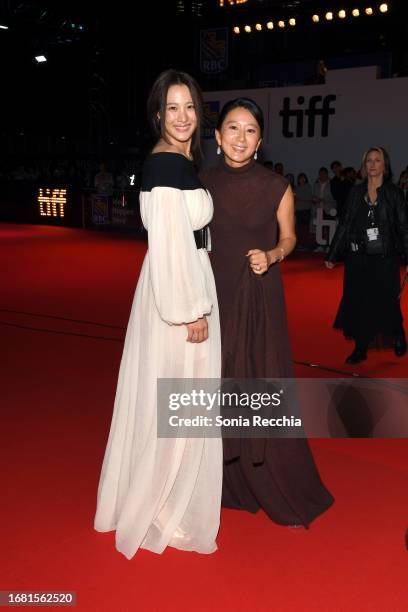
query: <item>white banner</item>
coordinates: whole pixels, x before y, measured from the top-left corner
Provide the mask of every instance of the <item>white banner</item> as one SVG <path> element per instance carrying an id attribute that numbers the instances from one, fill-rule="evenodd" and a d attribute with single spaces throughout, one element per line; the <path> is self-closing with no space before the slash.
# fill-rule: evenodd
<path id="1" fill-rule="evenodd" d="M 371 146 L 384 146 L 390 155 L 395 180 L 408 163 L 408 150 L 406 145 L 408 134 L 407 114 L 408 96 L 408 78 L 376 79 L 377 67 L 369 67 L 332 71 L 328 72 L 325 85 L 303 86 L 281 88 L 240 90 L 204 93 L 204 100 L 210 104 L 212 109 L 221 108 L 226 101 L 242 96 L 253 98 L 262 107 L 265 117 L 265 130 L 262 150 L 263 158 L 284 164 L 284 173 L 291 172 L 296 175 L 300 172 L 306 172 L 311 183 L 315 181 L 320 166 L 329 167 L 332 161 L 338 160 L 345 166 L 352 166 L 359 169 L 363 152 Z M 205 166 L 213 166 L 217 161 L 215 141 L 211 138 L 204 141 Z"/>

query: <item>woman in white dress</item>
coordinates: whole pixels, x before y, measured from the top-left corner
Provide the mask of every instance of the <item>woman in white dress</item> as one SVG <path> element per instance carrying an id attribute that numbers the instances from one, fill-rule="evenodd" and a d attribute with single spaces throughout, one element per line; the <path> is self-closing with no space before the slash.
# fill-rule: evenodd
<path id="1" fill-rule="evenodd" d="M 158 142 L 145 163 L 140 198 L 142 220 L 148 232 L 148 247 L 134 297 L 120 369 L 112 422 L 99 482 L 95 529 L 103 532 L 116 530 L 116 546 L 129 560 L 140 547 L 160 554 L 168 546 L 204 553 L 215 552 L 221 502 L 222 458 L 222 440 L 215 438 L 157 438 L 157 378 L 219 378 L 221 370 L 219 318 L 215 285 L 207 251 L 203 246 L 203 232 L 198 231 L 210 222 L 213 212 L 212 200 L 199 181 L 193 162 L 199 151 L 202 104 L 201 92 L 194 79 L 185 73 L 168 70 L 160 75 L 153 86 L 148 101 L 148 113 Z"/>

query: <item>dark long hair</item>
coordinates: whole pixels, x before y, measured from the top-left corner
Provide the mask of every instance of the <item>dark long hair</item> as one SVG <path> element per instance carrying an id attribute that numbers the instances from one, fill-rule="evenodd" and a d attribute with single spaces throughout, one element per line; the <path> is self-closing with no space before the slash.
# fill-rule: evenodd
<path id="1" fill-rule="evenodd" d="M 191 149 L 194 158 L 201 157 L 201 126 L 203 115 L 203 100 L 201 90 L 194 78 L 186 73 L 172 69 L 168 69 L 160 74 L 157 78 L 152 87 L 147 102 L 147 112 L 149 121 L 154 135 L 157 139 L 162 138 L 166 141 L 165 132 L 165 119 L 168 89 L 174 85 L 186 85 L 190 92 L 194 105 L 197 118 L 197 128 L 192 136 Z"/>
<path id="2" fill-rule="evenodd" d="M 367 176 L 365 168 L 365 165 L 367 158 L 370 153 L 374 151 L 378 153 L 383 157 L 384 165 L 384 182 L 391 180 L 393 175 L 391 167 L 390 158 L 387 152 L 383 147 L 373 146 L 368 149 L 364 154 L 362 159 L 361 172 L 361 176 L 366 180 Z"/>
<path id="3" fill-rule="evenodd" d="M 256 102 L 249 98 L 244 97 L 240 97 L 229 101 L 225 103 L 220 112 L 217 123 L 216 129 L 220 130 L 225 119 L 229 112 L 236 108 L 243 108 L 249 111 L 252 115 L 258 124 L 260 129 L 261 137 L 263 136 L 264 126 L 264 119 L 263 112 L 259 105 Z"/>
<path id="4" fill-rule="evenodd" d="M 307 176 L 306 173 L 301 172 L 301 173 L 298 174 L 297 179 L 297 184 L 299 185 L 300 178 L 303 177 L 305 180 L 305 184 L 309 184 L 309 181 Z"/>

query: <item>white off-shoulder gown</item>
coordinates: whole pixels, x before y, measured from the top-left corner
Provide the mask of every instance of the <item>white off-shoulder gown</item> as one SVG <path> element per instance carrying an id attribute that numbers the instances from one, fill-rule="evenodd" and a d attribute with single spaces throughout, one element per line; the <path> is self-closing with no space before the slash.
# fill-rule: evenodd
<path id="1" fill-rule="evenodd" d="M 116 530 L 116 546 L 129 560 L 140 547 L 160 554 L 167 546 L 208 554 L 216 550 L 216 538 L 219 526 L 222 474 L 222 439 L 194 438 L 157 438 L 157 378 L 220 378 L 221 358 L 219 317 L 214 279 L 207 251 L 196 247 L 193 231 L 203 227 L 212 219 L 213 209 L 211 197 L 199 184 L 192 162 L 175 152 L 150 155 L 146 164 L 140 199 L 142 220 L 148 232 L 148 249 L 143 263 L 132 306 L 120 369 L 111 427 L 99 483 L 94 529 L 103 532 Z M 204 315 L 208 317 L 209 339 L 201 343 L 186 342 L 187 330 L 185 323 L 196 320 Z"/>

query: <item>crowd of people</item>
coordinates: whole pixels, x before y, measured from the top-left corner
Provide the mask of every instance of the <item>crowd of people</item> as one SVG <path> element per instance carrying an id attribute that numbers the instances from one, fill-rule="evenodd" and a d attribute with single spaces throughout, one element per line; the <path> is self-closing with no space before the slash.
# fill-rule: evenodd
<path id="1" fill-rule="evenodd" d="M 291 185 L 295 196 L 296 226 L 298 240 L 297 245 L 297 250 L 328 251 L 334 233 L 323 232 L 325 236 L 324 245 L 320 244 L 316 239 L 316 227 L 318 223 L 319 211 L 324 224 L 328 226 L 331 222 L 336 227 L 342 214 L 350 192 L 353 186 L 363 183 L 362 168 L 355 169 L 351 166 L 344 166 L 339 160 L 331 161 L 330 170 L 325 166 L 320 167 L 317 177 L 312 183 L 304 172 L 299 173 L 296 178 L 291 172 L 284 174 L 284 165 L 280 162 L 274 163 L 268 160 L 264 162 L 264 166 L 285 177 Z M 408 166 L 400 172 L 399 178 L 394 182 L 402 189 L 406 203 L 408 203 Z M 391 173 L 390 180 L 394 178 Z"/>
<path id="2" fill-rule="evenodd" d="M 81 189 L 96 189 L 103 183 L 103 177 L 98 176 L 102 172 L 110 175 L 111 189 L 125 190 L 132 186 L 129 177 L 134 175 L 133 185 L 139 185 L 142 165 L 139 158 L 128 158 L 101 160 L 94 158 L 70 160 L 66 159 L 55 160 L 43 158 L 31 163 L 9 162 L 0 166 L 0 183 L 9 183 L 41 185 L 64 185 Z"/>
<path id="3" fill-rule="evenodd" d="M 346 357 L 346 364 L 355 365 L 367 359 L 367 352 L 370 347 L 383 348 L 393 347 L 396 356 L 401 357 L 406 354 L 407 348 L 400 303 L 401 282 L 400 277 L 401 261 L 408 265 L 408 166 L 400 173 L 398 181 L 393 181 L 390 157 L 383 147 L 372 147 L 364 154 L 360 168 L 344 167 L 337 159 L 330 164 L 331 178 L 327 167 L 321 167 L 315 182 L 311 186 L 305 173 L 300 173 L 295 181 L 292 174 L 286 174 L 295 195 L 295 203 L 298 249 L 327 252 L 325 264 L 330 270 L 340 261 L 345 261 L 343 289 L 343 295 L 333 326 L 342 330 L 346 338 L 354 339 L 354 350 Z M 273 167 L 274 172 L 283 175 L 283 164 L 266 162 L 267 167 Z M 318 240 L 319 221 L 321 226 L 320 236 L 324 240 Z M 331 226 L 333 232 L 325 231 Z"/>

